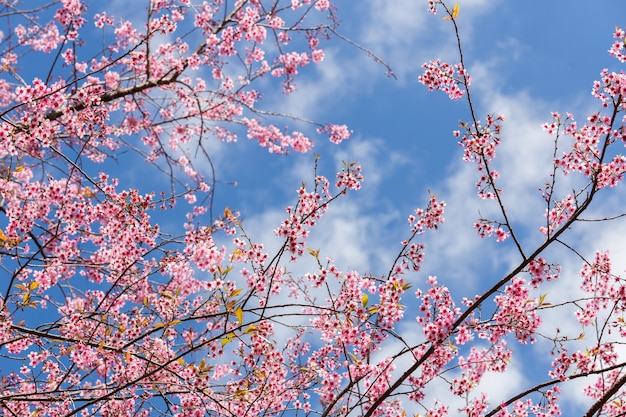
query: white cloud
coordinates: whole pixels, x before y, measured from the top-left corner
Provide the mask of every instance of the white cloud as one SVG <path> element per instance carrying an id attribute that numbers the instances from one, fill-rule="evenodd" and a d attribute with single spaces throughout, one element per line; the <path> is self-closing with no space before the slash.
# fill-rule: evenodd
<path id="1" fill-rule="evenodd" d="M 420 71 L 421 65 L 426 61 L 437 58 L 452 62 L 458 62 L 458 53 L 456 49 L 456 39 L 449 26 L 450 22 L 440 20 L 444 15 L 443 8 L 435 17 L 427 11 L 427 3 L 410 0 L 391 1 L 383 0 L 374 0 L 360 3 L 355 10 L 357 14 L 365 17 L 358 34 L 354 34 L 355 39 L 390 64 L 401 83 L 414 82 L 415 74 Z M 460 1 L 459 25 L 463 34 L 464 43 L 470 43 L 476 19 L 494 6 L 495 1 L 475 0 Z"/>

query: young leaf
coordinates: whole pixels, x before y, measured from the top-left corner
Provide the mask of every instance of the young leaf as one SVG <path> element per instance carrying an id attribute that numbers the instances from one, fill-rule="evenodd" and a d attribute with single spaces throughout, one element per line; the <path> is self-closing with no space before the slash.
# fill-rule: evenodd
<path id="1" fill-rule="evenodd" d="M 234 333 L 231 332 L 224 337 L 221 342 L 222 347 L 223 347 L 234 339 L 235 337 Z"/>
<path id="2" fill-rule="evenodd" d="M 451 14 L 450 16 L 446 16 L 441 19 L 445 20 L 456 20 L 459 10 L 459 3 L 457 2 L 451 12 Z"/>
<path id="3" fill-rule="evenodd" d="M 246 334 L 252 333 L 257 330 L 257 326 L 253 325 L 251 325 L 247 327 L 244 332 Z"/>
<path id="4" fill-rule="evenodd" d="M 241 307 L 238 307 L 235 312 L 235 314 L 237 318 L 239 325 L 242 325 L 243 321 L 243 311 Z"/>
<path id="5" fill-rule="evenodd" d="M 538 305 L 541 306 L 542 306 L 547 295 L 547 293 L 544 294 L 540 296 L 542 297 L 540 297 Z"/>
<path id="6" fill-rule="evenodd" d="M 233 267 L 228 267 L 224 269 L 220 266 L 218 266 L 218 269 L 220 273 L 224 276 L 226 276 L 230 271 L 234 269 Z"/>

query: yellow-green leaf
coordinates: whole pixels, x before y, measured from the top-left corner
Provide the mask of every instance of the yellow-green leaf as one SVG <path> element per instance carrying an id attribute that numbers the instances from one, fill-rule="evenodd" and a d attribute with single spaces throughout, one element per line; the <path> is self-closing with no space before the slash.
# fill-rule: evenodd
<path id="1" fill-rule="evenodd" d="M 445 20 L 452 20 L 457 18 L 459 10 L 459 3 L 457 2 L 452 10 L 450 14 L 450 16 L 446 16 L 442 18 Z"/>
<path id="2" fill-rule="evenodd" d="M 240 397 L 245 396 L 249 394 L 249 391 L 243 390 L 238 390 L 235 394 L 236 397 Z"/>
<path id="3" fill-rule="evenodd" d="M 218 266 L 218 269 L 221 274 L 225 276 L 226 275 L 232 270 L 233 270 L 233 267 L 228 267 L 224 269 L 223 270 L 221 266 Z"/>
<path id="4" fill-rule="evenodd" d="M 547 295 L 547 293 L 544 294 L 540 296 L 542 297 L 540 297 L 538 305 L 540 306 L 543 305 L 545 299 Z"/>
<path id="5" fill-rule="evenodd" d="M 458 17 L 459 7 L 459 3 L 457 2 L 454 7 L 452 13 L 452 18 L 455 19 Z"/>
<path id="6" fill-rule="evenodd" d="M 367 306 L 368 302 L 368 294 L 363 294 L 362 297 L 361 302 L 363 307 Z"/>
<path id="7" fill-rule="evenodd" d="M 223 347 L 234 339 L 235 335 L 231 332 L 224 337 L 221 342 L 222 347 Z"/>
<path id="8" fill-rule="evenodd" d="M 161 328 L 165 327 L 165 324 L 161 323 L 158 323 L 153 327 L 157 328 Z"/>
<path id="9" fill-rule="evenodd" d="M 236 297 L 236 296 L 240 295 L 243 290 L 242 288 L 237 288 L 239 289 L 235 289 L 231 294 L 232 297 Z M 232 269 L 231 267 L 230 269 Z"/>
<path id="10" fill-rule="evenodd" d="M 241 307 L 239 307 L 235 310 L 235 314 L 237 318 L 239 325 L 242 325 L 243 321 L 243 311 Z"/>
<path id="11" fill-rule="evenodd" d="M 29 287 L 30 290 L 34 290 L 35 289 L 39 286 L 39 282 L 35 281 L 31 281 L 33 282 L 30 282 Z"/>
<path id="12" fill-rule="evenodd" d="M 256 331 L 257 327 L 258 326 L 253 325 L 249 325 L 244 331 L 245 334 L 248 334 L 253 332 Z"/>

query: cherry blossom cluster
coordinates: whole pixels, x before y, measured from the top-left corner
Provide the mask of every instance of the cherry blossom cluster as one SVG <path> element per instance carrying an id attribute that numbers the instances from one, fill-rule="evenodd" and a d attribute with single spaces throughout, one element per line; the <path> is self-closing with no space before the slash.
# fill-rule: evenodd
<path id="1" fill-rule="evenodd" d="M 479 221 L 475 222 L 473 226 L 477 231 L 479 237 L 483 238 L 488 237 L 495 235 L 497 242 L 502 242 L 510 237 L 510 233 L 508 232 L 502 227 L 492 220 L 485 219 L 481 218 Z"/>
<path id="2" fill-rule="evenodd" d="M 613 37 L 614 37 L 615 41 L 612 45 L 609 51 L 610 55 L 616 57 L 621 63 L 626 62 L 626 30 L 618 27 L 616 27 Z"/>
<path id="3" fill-rule="evenodd" d="M 296 131 L 289 135 L 284 134 L 276 127 L 272 125 L 268 126 L 264 126 L 256 119 L 244 119 L 243 122 L 248 130 L 247 134 L 248 138 L 258 141 L 259 145 L 268 149 L 270 153 L 284 154 L 290 148 L 297 152 L 307 152 L 312 149 L 313 145 L 312 141 L 302 133 Z"/>
<path id="4" fill-rule="evenodd" d="M 560 200 L 554 201 L 553 206 L 550 210 L 546 210 L 547 226 L 540 227 L 540 232 L 546 235 L 549 235 L 559 228 L 559 226 L 569 219 L 573 215 L 577 208 L 577 203 L 575 197 L 571 195 L 569 195 Z"/>
<path id="5" fill-rule="evenodd" d="M 425 387 L 441 373 L 457 356 L 457 349 L 452 345 L 448 343 L 437 343 L 432 345 L 431 350 L 427 350 L 427 345 L 423 343 L 412 351 L 415 359 L 422 362 L 418 372 L 415 373 L 407 378 L 408 385 L 411 387 L 411 391 L 408 395 L 409 399 L 416 402 L 420 402 L 424 400 L 425 396 Z M 434 415 L 444 416 L 448 415 L 448 408 L 443 406 L 439 407 L 433 407 Z M 431 352 L 429 356 L 425 356 L 427 352 Z M 437 405 L 441 405 L 437 399 Z"/>
<path id="6" fill-rule="evenodd" d="M 423 234 L 426 229 L 432 229 L 437 230 L 440 224 L 445 221 L 444 214 L 446 203 L 443 201 L 439 201 L 436 196 L 431 194 L 429 198 L 429 202 L 425 210 L 420 208 L 415 210 L 415 213 L 409 216 L 408 220 L 412 233 L 417 234 Z"/>
<path id="7" fill-rule="evenodd" d="M 408 222 L 411 227 L 412 238 L 401 242 L 403 248 L 400 254 L 401 263 L 395 266 L 394 273 L 400 275 L 405 273 L 409 268 L 415 272 L 418 272 L 424 259 L 425 245 L 422 243 L 411 242 L 414 237 L 424 233 L 426 229 L 432 229 L 437 230 L 440 224 L 444 222 L 445 202 L 437 200 L 436 196 L 431 194 L 429 198 L 429 203 L 426 209 L 419 208 L 412 214 L 408 217 Z"/>
<path id="8" fill-rule="evenodd" d="M 581 286 L 582 290 L 594 296 L 587 301 L 584 310 L 576 312 L 576 316 L 579 322 L 584 325 L 591 325 L 599 312 L 603 309 L 606 309 L 609 304 L 613 305 L 617 299 L 621 305 L 614 306 L 620 310 L 624 310 L 626 306 L 623 304 L 626 299 L 624 295 L 626 287 L 614 274 L 611 269 L 611 261 L 608 252 L 596 252 L 594 261 L 591 263 L 585 263 L 580 273 L 583 280 Z"/>
<path id="9" fill-rule="evenodd" d="M 465 93 L 461 86 L 468 87 L 471 83 L 471 77 L 460 63 L 453 65 L 437 60 L 421 65 L 425 70 L 423 74 L 418 77 L 418 81 L 427 87 L 429 91 L 440 90 L 444 92 L 453 100 L 457 100 L 463 97 Z"/>
<path id="10" fill-rule="evenodd" d="M 451 391 L 456 395 L 463 395 L 473 390 L 480 382 L 484 374 L 488 372 L 504 372 L 511 360 L 512 350 L 508 348 L 505 341 L 501 340 L 489 348 L 484 348 L 480 349 L 472 347 L 467 358 L 461 355 L 458 360 L 459 367 L 462 371 L 460 375 L 452 379 L 451 384 Z M 471 408 L 474 412 L 478 412 L 480 408 L 485 407 L 484 401 L 477 401 Z"/>
<path id="11" fill-rule="evenodd" d="M 601 73 L 601 81 L 594 82 L 592 91 L 592 95 L 597 98 L 602 102 L 604 107 L 608 107 L 609 104 L 619 105 L 623 106 L 624 100 L 624 94 L 626 91 L 626 74 L 613 72 L 609 73 L 608 69 L 604 69 Z"/>
<path id="12" fill-rule="evenodd" d="M 605 376 L 601 378 L 597 378 L 594 384 L 587 386 L 582 392 L 594 400 L 598 400 L 610 389 L 616 384 L 619 385 L 620 376 L 622 376 L 618 369 L 611 372 L 607 372 Z M 602 411 L 611 411 L 616 414 L 606 414 L 612 417 L 619 416 L 619 412 L 623 409 L 623 403 L 619 400 L 614 400 L 611 405 L 605 405 L 602 409 Z"/>
<path id="13" fill-rule="evenodd" d="M 501 142 L 502 123 L 504 119 L 503 115 L 493 116 L 488 114 L 484 127 L 478 122 L 472 124 L 466 123 L 461 123 L 461 127 L 465 130 L 463 134 L 459 131 L 454 131 L 454 136 L 460 138 L 459 145 L 463 147 L 464 151 L 463 161 L 476 163 L 480 176 L 479 181 L 475 184 L 478 191 L 478 195 L 483 199 L 496 199 L 496 192 L 502 191 L 496 188 L 495 182 L 499 177 L 499 173 L 489 167 L 489 162 L 496 157 L 496 148 Z"/>
<path id="14" fill-rule="evenodd" d="M 404 317 L 404 307 L 401 302 L 403 295 L 410 286 L 402 277 L 392 276 L 382 285 L 380 285 L 377 291 L 379 295 L 379 302 L 377 305 L 377 324 L 384 329 L 393 329 L 396 324 Z"/>
<path id="15" fill-rule="evenodd" d="M 480 336 L 486 338 L 494 344 L 504 336 L 513 333 L 518 341 L 523 344 L 535 342 L 534 334 L 541 323 L 541 318 L 537 311 L 539 300 L 531 298 L 525 280 L 519 277 L 515 277 L 510 284 L 506 286 L 503 293 L 494 298 L 497 310 L 493 318 L 493 323 L 485 328 L 485 334 Z"/>
<path id="16" fill-rule="evenodd" d="M 213 273 L 217 272 L 225 257 L 226 247 L 218 247 L 213 239 L 210 229 L 206 227 L 187 231 L 185 238 L 186 244 L 184 254 L 202 271 L 208 271 Z"/>
<path id="17" fill-rule="evenodd" d="M 341 171 L 336 174 L 337 180 L 335 184 L 337 188 L 343 189 L 344 194 L 346 190 L 359 190 L 361 187 L 361 183 L 363 180 L 363 176 L 361 172 L 362 171 L 361 166 L 354 162 L 348 163 L 344 162 L 344 166 Z"/>
<path id="18" fill-rule="evenodd" d="M 15 33 L 18 38 L 18 42 L 23 45 L 31 46 L 35 50 L 45 52 L 50 52 L 56 48 L 63 40 L 63 36 L 59 33 L 58 26 L 52 22 L 50 22 L 44 27 L 32 26 L 28 29 L 22 25 L 18 25 L 15 29 Z"/>
<path id="19" fill-rule="evenodd" d="M 611 119 L 607 116 L 601 116 L 597 114 L 588 117 L 588 123 L 579 128 L 578 125 L 571 115 L 568 115 L 564 123 L 563 133 L 570 136 L 574 139 L 574 143 L 570 152 L 564 153 L 562 157 L 556 159 L 556 163 L 566 174 L 572 171 L 579 172 L 588 177 L 592 176 L 599 171 L 600 165 L 601 150 L 599 148 L 602 142 L 602 137 L 611 133 Z M 543 128 L 549 132 L 554 131 L 553 124 L 547 125 L 546 123 Z M 557 121 L 561 119 L 557 112 L 553 116 Z"/>
<path id="20" fill-rule="evenodd" d="M 288 216 L 275 231 L 276 235 L 287 239 L 289 251 L 294 255 L 303 255 L 305 246 L 305 239 L 309 234 L 309 229 L 314 226 L 326 211 L 327 206 L 323 202 L 323 194 L 328 194 L 328 181 L 324 176 L 319 176 L 316 181 L 316 184 L 322 184 L 323 189 L 321 194 L 316 191 L 306 191 L 305 185 L 298 189 L 298 203 L 294 206 L 288 206 L 286 209 Z"/>
<path id="21" fill-rule="evenodd" d="M 361 338 L 361 333 L 356 325 L 364 321 L 368 317 L 367 305 L 363 300 L 366 295 L 372 292 L 374 288 L 372 283 L 369 278 L 365 278 L 354 272 L 350 272 L 344 276 L 341 288 L 337 296 L 336 302 L 338 307 L 344 308 L 343 317 L 338 317 L 335 310 L 324 314 L 322 308 L 319 311 L 320 316 L 312 320 L 312 324 L 322 334 L 322 340 L 329 342 L 335 340 L 336 336 L 342 334 L 342 340 L 347 344 L 356 346 L 356 350 L 362 354 L 366 354 L 368 350 L 372 348 L 370 337 Z"/>
<path id="22" fill-rule="evenodd" d="M 605 366 L 611 366 L 617 363 L 618 356 L 612 343 L 601 343 L 584 351 L 578 350 L 570 354 L 563 350 L 552 363 L 553 368 L 549 373 L 550 377 L 564 381 L 568 380 L 572 376 L 578 374 L 587 374 L 598 370 Z"/>
<path id="23" fill-rule="evenodd" d="M 532 278 L 529 284 L 534 288 L 538 288 L 540 284 L 546 281 L 552 281 L 558 279 L 561 270 L 560 265 L 550 264 L 542 257 L 537 257 L 529 262 L 527 269 L 529 274 Z"/>
<path id="24" fill-rule="evenodd" d="M 544 129 L 550 134 L 557 133 L 562 126 L 563 133 L 574 140 L 570 151 L 566 152 L 554 162 L 566 174 L 572 171 L 578 172 L 591 179 L 597 188 L 614 187 L 621 182 L 626 171 L 626 158 L 619 154 L 610 158 L 607 153 L 608 146 L 617 141 L 626 142 L 626 134 L 623 127 L 614 128 L 617 112 L 623 110 L 626 87 L 626 79 L 624 74 L 610 73 L 606 69 L 601 72 L 602 79 L 594 83 L 592 94 L 601 101 L 604 107 L 613 106 L 613 115 L 593 114 L 587 118 L 587 122 L 580 128 L 570 113 L 563 121 L 558 113 L 553 113 L 553 122 L 544 124 Z"/>
<path id="25" fill-rule="evenodd" d="M 317 224 L 317 221 L 323 216 L 327 209 L 327 205 L 332 199 L 329 189 L 329 182 L 325 176 L 316 176 L 314 191 L 307 191 L 304 184 L 298 191 L 298 203 L 294 206 L 290 206 L 286 208 L 288 218 L 284 220 L 275 232 L 279 236 L 287 239 L 289 252 L 294 256 L 298 256 L 304 254 L 305 240 L 309 233 L 309 229 Z M 359 190 L 363 179 L 360 166 L 356 163 L 348 163 L 344 162 L 344 166 L 341 171 L 336 174 L 338 179 L 335 185 L 340 189 L 338 194 L 344 194 L 349 190 Z M 324 202 L 324 197 L 328 199 Z"/>
<path id="26" fill-rule="evenodd" d="M 329 140 L 333 143 L 338 144 L 345 140 L 349 139 L 352 133 L 352 131 L 345 125 L 326 124 L 324 127 L 318 128 L 317 132 L 321 134 L 325 134 L 329 135 Z"/>
<path id="27" fill-rule="evenodd" d="M 388 330 L 392 330 L 403 316 L 402 296 L 409 286 L 402 278 L 394 277 L 379 283 L 368 277 L 361 276 L 355 272 L 350 272 L 342 276 L 334 272 L 334 276 L 341 279 L 341 287 L 337 295 L 327 300 L 325 304 L 311 310 L 315 318 L 311 320 L 313 327 L 327 344 L 309 356 L 307 368 L 314 370 L 324 382 L 317 392 L 324 402 L 330 403 L 340 399 L 335 396 L 340 386 L 346 385 L 344 381 L 359 381 L 359 388 L 352 389 L 334 406 L 336 410 L 346 413 L 352 404 L 363 402 L 358 390 L 365 390 L 369 393 L 367 404 L 371 404 L 389 388 L 395 366 L 388 358 L 375 363 L 365 360 L 374 352 L 378 351 L 388 336 Z M 399 405 L 398 401 L 385 401 L 380 409 L 385 412 L 377 411 L 372 415 L 397 415 Z"/>
<path id="28" fill-rule="evenodd" d="M 424 255 L 425 245 L 421 243 L 412 243 L 409 245 L 406 241 L 402 244 L 408 245 L 406 252 L 406 257 L 410 262 L 411 267 L 414 272 L 418 272 L 421 268 L 421 265 L 424 259 Z"/>
<path id="29" fill-rule="evenodd" d="M 419 310 L 420 314 L 417 319 L 427 340 L 434 343 L 444 341 L 449 335 L 460 312 L 460 308 L 456 307 L 447 287 L 439 285 L 436 277 L 431 276 L 428 280 L 429 288 L 425 293 L 420 290 L 416 290 L 416 297 L 422 301 Z"/>
<path id="30" fill-rule="evenodd" d="M 534 403 L 532 399 L 522 400 L 518 400 L 514 403 L 511 411 L 509 411 L 509 407 L 504 407 L 494 416 L 501 417 L 528 417 L 532 416 L 543 417 L 557 416 L 562 414 L 558 403 L 559 395 L 561 390 L 558 385 L 545 391 L 542 396 L 540 401 Z"/>
<path id="31" fill-rule="evenodd" d="M 578 350 L 570 354 L 563 350 L 552 363 L 553 369 L 550 373 L 550 376 L 561 381 L 566 381 L 582 375 L 585 376 L 591 374 L 600 374 L 593 382 L 583 388 L 582 392 L 587 396 L 596 401 L 603 397 L 607 391 L 617 384 L 619 379 L 623 377 L 619 369 L 600 373 L 604 369 L 612 370 L 619 361 L 619 356 L 615 349 L 614 343 L 600 343 L 589 348 L 584 351 Z M 617 416 L 624 411 L 622 401 L 618 400 L 604 403 L 601 408 L 608 416 Z M 619 399 L 623 394 L 623 390 L 617 394 Z"/>
<path id="32" fill-rule="evenodd" d="M 436 6 L 437 2 L 434 0 L 428 0 L 428 11 L 433 14 L 436 14 L 437 12 Z"/>

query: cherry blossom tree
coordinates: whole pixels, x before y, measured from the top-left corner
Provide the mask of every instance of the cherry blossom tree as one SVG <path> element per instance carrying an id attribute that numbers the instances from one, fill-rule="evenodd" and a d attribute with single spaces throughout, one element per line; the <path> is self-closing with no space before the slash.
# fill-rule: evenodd
<path id="1" fill-rule="evenodd" d="M 340 270 L 325 250 L 308 247 L 307 239 L 336 201 L 359 189 L 364 176 L 358 163 L 346 161 L 332 180 L 315 168 L 313 180 L 302 184 L 275 231 L 283 244 L 274 252 L 248 234 L 243 216 L 232 209 L 214 206 L 216 178 L 211 159 L 210 141 L 232 142 L 244 136 L 272 153 L 309 152 L 318 138 L 278 125 L 301 118 L 262 108 L 263 86 L 275 79 L 285 95 L 294 91 L 305 67 L 324 61 L 324 43 L 334 40 L 350 42 L 391 71 L 379 58 L 340 34 L 338 11 L 328 0 L 209 0 L 142 0 L 142 15 L 115 14 L 97 2 L 63 0 L 35 6 L 16 0 L 0 2 L 3 26 L 0 85 L 0 252 L 4 278 L 0 291 L 0 408 L 6 416 L 141 415 L 201 416 L 205 415 L 522 416 L 560 415 L 559 395 L 582 379 L 589 382 L 582 393 L 592 399 L 584 416 L 626 416 L 625 357 L 619 349 L 625 327 L 626 285 L 611 265 L 609 253 L 600 248 L 593 259 L 586 259 L 563 237 L 583 222 L 619 220 L 624 214 L 592 220 L 584 216 L 592 202 L 611 192 L 624 178 L 626 159 L 619 152 L 626 139 L 624 124 L 626 74 L 603 71 L 592 87 L 598 110 L 578 123 L 572 114 L 554 113 L 544 127 L 554 140 L 554 160 L 539 191 L 547 213 L 539 229 L 543 242 L 528 248 L 505 203 L 496 156 L 506 115 L 478 115 L 472 97 L 471 80 L 463 54 L 459 6 L 431 0 L 423 6 L 445 17 L 458 42 L 458 63 L 447 63 L 435 58 L 425 65 L 419 82 L 465 104 L 472 115 L 453 132 L 463 149 L 462 159 L 476 167 L 476 196 L 495 206 L 498 216 L 477 219 L 474 227 L 480 237 L 511 245 L 518 263 L 480 294 L 451 294 L 443 279 L 419 273 L 425 254 L 424 233 L 435 233 L 444 220 L 445 202 L 431 194 L 425 207 L 408 214 L 408 227 L 385 276 Z M 535 382 L 510 398 L 490 398 L 480 385 L 486 375 L 505 375 L 515 357 L 514 347 L 531 344 L 539 338 L 551 340 L 553 362 Z M 562 246 L 582 259 L 578 285 L 584 296 L 556 305 L 542 289 L 561 275 L 560 260 L 550 258 L 552 246 Z M 115 175 L 115 161 L 129 152 L 144 169 L 167 180 L 144 192 Z M 581 334 L 544 333 L 539 327 L 554 310 L 570 308 Z M 315 134 L 337 144 L 351 137 L 348 126 L 308 121 Z M 622 63 L 626 61 L 626 29 L 616 28 L 610 54 Z M 179 222 L 178 235 L 163 229 L 158 220 L 169 214 Z M 446 386 L 448 397 L 433 397 L 429 386 Z M 401 332 L 408 319 L 418 342 Z M 314 262 L 305 274 L 292 272 L 295 266 Z M 449 398 L 462 399 L 462 407 L 450 407 Z M 566 175 L 577 179 L 561 186 Z"/>

